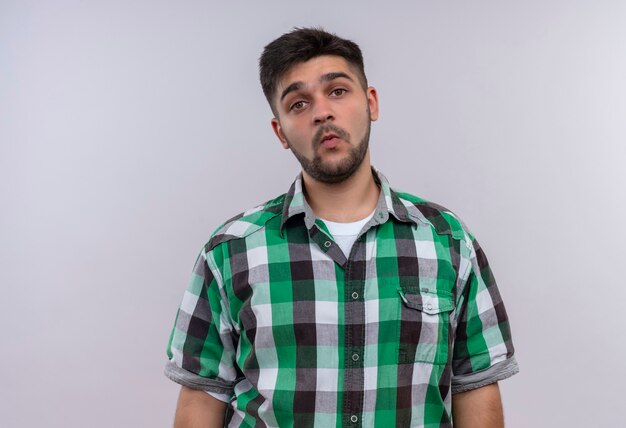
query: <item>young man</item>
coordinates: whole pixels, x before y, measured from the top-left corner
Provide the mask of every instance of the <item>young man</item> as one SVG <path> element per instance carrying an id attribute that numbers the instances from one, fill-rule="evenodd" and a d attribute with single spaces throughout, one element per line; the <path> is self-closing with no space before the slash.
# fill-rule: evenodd
<path id="1" fill-rule="evenodd" d="M 485 255 L 474 237 L 454 214 L 442 207 L 391 189 L 385 177 L 371 167 L 368 147 L 371 121 L 378 119 L 377 91 L 367 84 L 360 48 L 354 43 L 318 29 L 296 29 L 267 45 L 259 62 L 262 87 L 275 116 L 271 126 L 284 148 L 293 151 L 303 170 L 286 194 L 233 218 L 215 232 L 198 257 L 190 284 L 183 298 L 169 344 L 166 375 L 182 385 L 175 421 L 176 427 L 242 426 L 275 426 L 452 427 L 503 427 L 503 417 L 497 382 L 517 372 L 506 313 Z"/>

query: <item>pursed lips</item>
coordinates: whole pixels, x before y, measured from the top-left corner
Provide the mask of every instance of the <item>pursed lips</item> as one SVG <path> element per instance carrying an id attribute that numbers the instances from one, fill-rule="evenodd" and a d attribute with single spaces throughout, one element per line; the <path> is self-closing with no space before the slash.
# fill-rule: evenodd
<path id="1" fill-rule="evenodd" d="M 314 147 L 334 148 L 339 144 L 341 140 L 349 143 L 349 135 L 347 132 L 340 128 L 331 124 L 328 124 L 318 129 L 313 139 Z"/>
<path id="2" fill-rule="evenodd" d="M 333 134 L 327 134 L 322 138 L 320 143 L 323 147 L 328 148 L 332 148 L 336 146 L 339 142 L 340 138 L 337 135 Z"/>

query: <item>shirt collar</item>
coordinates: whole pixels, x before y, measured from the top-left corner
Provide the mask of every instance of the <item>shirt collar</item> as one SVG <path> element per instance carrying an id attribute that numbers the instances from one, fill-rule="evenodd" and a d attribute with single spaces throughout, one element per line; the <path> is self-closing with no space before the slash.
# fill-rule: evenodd
<path id="1" fill-rule="evenodd" d="M 429 224 L 431 223 L 416 208 L 413 204 L 406 206 L 396 192 L 392 190 L 386 177 L 372 166 L 372 171 L 375 182 L 381 190 L 373 218 L 369 221 L 380 224 L 385 223 L 391 215 L 399 221 L 416 224 L 419 222 Z M 291 186 L 285 197 L 284 202 L 280 229 L 281 233 L 286 223 L 293 217 L 304 214 L 304 220 L 305 224 L 308 229 L 312 228 L 317 218 L 308 204 L 304 195 L 303 186 L 302 173 L 300 173 Z"/>

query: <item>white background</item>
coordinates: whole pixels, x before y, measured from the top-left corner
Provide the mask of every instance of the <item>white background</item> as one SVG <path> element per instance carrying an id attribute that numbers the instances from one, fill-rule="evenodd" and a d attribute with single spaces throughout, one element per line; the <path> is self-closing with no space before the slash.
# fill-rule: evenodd
<path id="1" fill-rule="evenodd" d="M 508 427 L 617 427 L 623 418 L 624 342 L 626 179 L 626 3 L 619 1 L 495 1 L 449 2 L 314 1 L 215 2 L 203 1 L 1 1 L 0 6 L 0 294 L 0 425 L 8 427 L 170 427 L 179 387 L 163 376 L 167 339 L 196 255 L 213 230 L 230 216 L 286 191 L 299 169 L 296 160 L 280 147 L 269 127 L 271 116 L 258 83 L 257 58 L 266 43 L 295 26 L 319 25 L 358 42 L 364 52 L 369 80 L 379 91 L 381 115 L 372 132 L 373 162 L 396 187 L 447 206 L 461 216 L 477 236 L 488 255 L 508 309 L 521 373 L 501 384 Z"/>

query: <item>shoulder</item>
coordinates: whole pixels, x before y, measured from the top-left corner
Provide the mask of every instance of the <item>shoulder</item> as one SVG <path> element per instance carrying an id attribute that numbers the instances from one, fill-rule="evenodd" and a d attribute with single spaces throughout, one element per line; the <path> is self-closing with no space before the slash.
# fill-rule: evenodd
<path id="1" fill-rule="evenodd" d="M 282 214 L 282 210 L 285 198 L 285 193 L 276 198 L 238 214 L 228 220 L 216 229 L 205 246 L 205 251 L 209 252 L 219 245 L 225 242 L 236 239 L 244 238 L 264 228 L 268 221 Z"/>
<path id="2" fill-rule="evenodd" d="M 395 195 L 399 198 L 400 202 L 406 207 L 409 215 L 415 219 L 422 222 L 426 221 L 438 234 L 447 234 L 456 239 L 469 242 L 474 238 L 466 225 L 456 213 L 442 205 L 436 203 L 408 193 L 394 190 Z"/>

